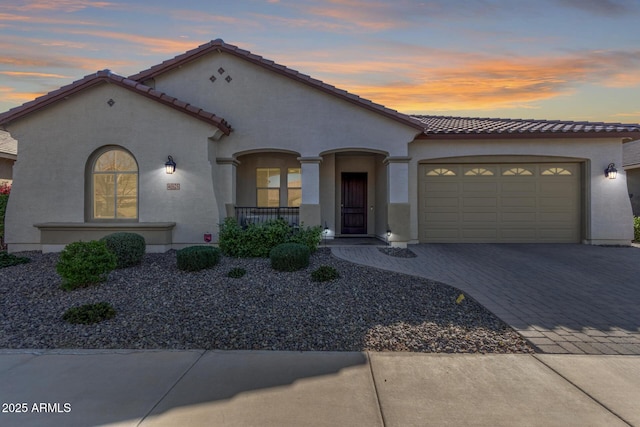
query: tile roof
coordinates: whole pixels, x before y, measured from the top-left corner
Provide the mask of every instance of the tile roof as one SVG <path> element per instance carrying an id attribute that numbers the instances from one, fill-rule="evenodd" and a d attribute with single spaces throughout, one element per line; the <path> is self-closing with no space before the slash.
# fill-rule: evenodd
<path id="1" fill-rule="evenodd" d="M 0 157 L 3 157 L 3 155 L 8 155 L 12 157 L 17 155 L 17 141 L 11 137 L 9 133 L 0 130 Z"/>
<path id="2" fill-rule="evenodd" d="M 10 122 L 57 102 L 62 101 L 74 94 L 88 88 L 105 83 L 115 84 L 187 114 L 212 124 L 227 135 L 231 132 L 231 128 L 225 120 L 211 113 L 146 86 L 138 82 L 112 73 L 108 70 L 102 70 L 74 82 L 8 111 L 0 115 L 0 126 L 5 126 Z"/>
<path id="3" fill-rule="evenodd" d="M 410 116 L 358 96 L 284 66 L 233 45 L 226 43 L 221 39 L 216 39 L 159 64 L 133 75 L 129 76 L 130 79 L 142 82 L 153 78 L 163 73 L 179 67 L 184 64 L 192 61 L 212 52 L 225 52 L 310 86 L 370 110 L 376 112 L 420 130 L 423 128 L 421 123 Z"/>
<path id="4" fill-rule="evenodd" d="M 475 118 L 444 116 L 414 115 L 413 117 L 421 122 L 424 126 L 426 135 L 448 136 L 452 137 L 456 136 L 481 135 L 511 137 L 535 137 L 542 134 L 546 136 L 555 135 L 560 137 L 575 136 L 583 137 L 588 136 L 599 137 L 608 135 L 640 137 L 640 124 L 629 124 L 594 122 L 587 122 L 511 119 L 487 118 Z"/>

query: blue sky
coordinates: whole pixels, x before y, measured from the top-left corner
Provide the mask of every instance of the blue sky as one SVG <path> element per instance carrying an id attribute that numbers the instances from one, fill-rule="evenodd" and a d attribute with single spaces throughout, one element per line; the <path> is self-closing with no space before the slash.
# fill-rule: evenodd
<path id="1" fill-rule="evenodd" d="M 471 116 L 604 121 L 640 123 L 640 2 L 636 0 L 406 0 L 384 1 L 344 0 L 127 1 L 75 0 L 3 0 L 0 7 L 0 113 L 98 70 L 108 68 L 121 75 L 131 75 L 217 37 L 348 91 L 406 113 Z"/>

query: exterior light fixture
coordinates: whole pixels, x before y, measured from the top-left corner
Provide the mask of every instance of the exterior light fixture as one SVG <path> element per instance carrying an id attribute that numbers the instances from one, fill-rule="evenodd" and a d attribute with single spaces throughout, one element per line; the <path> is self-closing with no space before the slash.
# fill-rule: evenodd
<path id="1" fill-rule="evenodd" d="M 386 234 L 387 245 L 390 245 L 390 237 L 392 233 L 389 227 L 387 227 Z"/>
<path id="2" fill-rule="evenodd" d="M 323 232 L 323 241 L 325 247 L 326 245 L 326 239 L 329 232 L 329 228 L 325 220 L 325 224 Z"/>
<path id="3" fill-rule="evenodd" d="M 617 170 L 615 167 L 614 163 L 610 163 L 604 171 L 604 176 L 610 179 L 616 179 L 617 177 Z"/>
<path id="4" fill-rule="evenodd" d="M 165 164 L 165 168 L 166 174 L 172 174 L 174 173 L 176 168 L 176 164 L 173 159 L 172 156 L 168 156 L 168 160 Z"/>

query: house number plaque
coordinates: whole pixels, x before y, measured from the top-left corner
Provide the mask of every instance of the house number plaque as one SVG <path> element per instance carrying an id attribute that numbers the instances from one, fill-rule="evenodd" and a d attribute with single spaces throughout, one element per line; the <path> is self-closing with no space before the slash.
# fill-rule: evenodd
<path id="1" fill-rule="evenodd" d="M 167 183 L 167 190 L 180 190 L 180 183 Z"/>

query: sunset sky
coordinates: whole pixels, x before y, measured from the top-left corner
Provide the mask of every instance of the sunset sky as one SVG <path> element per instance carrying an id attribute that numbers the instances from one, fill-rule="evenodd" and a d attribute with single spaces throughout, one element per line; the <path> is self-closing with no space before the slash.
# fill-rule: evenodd
<path id="1" fill-rule="evenodd" d="M 131 1 L 69 0 L 2 0 L 0 7 L 0 113 L 105 67 L 125 77 L 217 38 L 371 100 L 406 113 L 466 116 L 604 121 L 640 124 L 640 0 L 371 0 L 181 0 Z"/>

